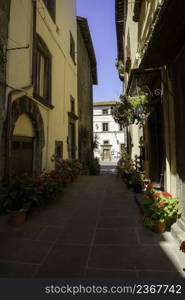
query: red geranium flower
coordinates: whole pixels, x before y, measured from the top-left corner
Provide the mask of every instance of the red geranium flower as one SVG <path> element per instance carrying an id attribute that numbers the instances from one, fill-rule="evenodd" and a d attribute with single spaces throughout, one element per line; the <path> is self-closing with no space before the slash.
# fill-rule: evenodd
<path id="1" fill-rule="evenodd" d="M 163 202 L 159 202 L 159 206 L 162 207 L 166 204 Z"/>
<path id="2" fill-rule="evenodd" d="M 161 194 L 159 193 L 154 193 L 155 198 L 156 197 L 160 197 Z"/>
<path id="3" fill-rule="evenodd" d="M 163 196 L 167 198 L 172 198 L 172 195 L 170 194 L 166 191 L 162 192 Z"/>
<path id="4" fill-rule="evenodd" d="M 149 197 L 147 195 L 143 195 L 143 199 L 147 199 Z"/>
<path id="5" fill-rule="evenodd" d="M 180 246 L 180 250 L 184 252 L 185 252 L 185 241 L 183 241 Z"/>

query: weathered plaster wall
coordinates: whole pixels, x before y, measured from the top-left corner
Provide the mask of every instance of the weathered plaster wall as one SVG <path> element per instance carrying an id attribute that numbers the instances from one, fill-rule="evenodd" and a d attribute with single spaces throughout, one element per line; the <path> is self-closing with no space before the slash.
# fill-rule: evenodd
<path id="1" fill-rule="evenodd" d="M 83 38 L 79 26 L 78 27 L 78 103 L 79 119 L 79 148 L 81 153 L 79 153 L 81 159 L 85 164 L 93 153 L 92 149 L 93 133 L 93 108 L 92 110 L 93 102 L 92 85 L 93 85 L 91 65 L 89 55 Z M 83 130 L 88 131 L 89 135 L 88 142 L 84 143 L 83 137 L 80 138 L 83 134 Z"/>
<path id="2" fill-rule="evenodd" d="M 56 19 L 54 23 L 42 0 L 36 1 L 36 31 L 44 41 L 50 51 L 52 58 L 52 67 L 51 104 L 55 107 L 52 109 L 48 108 L 35 99 L 33 95 L 33 89 L 27 91 L 28 95 L 38 106 L 43 119 L 45 138 L 45 145 L 43 151 L 42 164 L 42 168 L 51 169 L 55 166 L 50 157 L 55 153 L 55 141 L 63 141 L 63 157 L 68 158 L 67 138 L 68 134 L 68 113 L 70 110 L 70 96 L 72 95 L 75 100 L 75 108 L 76 114 L 78 114 L 77 97 L 77 36 L 76 13 L 76 0 L 56 0 Z M 32 85 L 32 67 L 33 41 L 32 37 L 33 33 L 33 9 L 31 0 L 12 0 L 11 11 L 11 20 L 9 28 L 9 34 L 10 38 L 8 42 L 8 47 L 15 47 L 16 44 L 20 46 L 31 45 L 28 49 L 13 51 L 8 51 L 7 80 L 10 85 L 16 88 L 22 88 L 26 86 Z M 75 42 L 75 64 L 70 55 L 70 31 Z M 76 142 L 78 146 L 78 127 L 76 121 Z M 78 158 L 78 149 L 76 149 L 76 155 Z M 6 91 L 9 92 L 11 88 Z"/>

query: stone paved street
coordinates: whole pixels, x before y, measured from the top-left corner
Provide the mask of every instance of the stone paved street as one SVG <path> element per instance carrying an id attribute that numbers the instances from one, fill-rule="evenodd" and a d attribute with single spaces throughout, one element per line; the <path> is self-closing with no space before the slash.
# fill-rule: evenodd
<path id="1" fill-rule="evenodd" d="M 173 240 L 169 231 L 162 235 L 153 233 L 144 227 L 140 222 L 138 208 L 134 200 L 134 196 L 131 191 L 127 190 L 120 178 L 112 175 L 102 176 L 81 176 L 65 190 L 59 201 L 43 210 L 34 212 L 30 214 L 24 226 L 14 228 L 5 223 L 5 218 L 0 215 L 0 234 L 1 238 L 0 255 L 0 277 L 49 277 L 82 276 L 124 276 L 134 278 L 147 277 L 179 278 L 184 276 L 185 261 L 183 253 L 178 250 L 179 246 Z"/>

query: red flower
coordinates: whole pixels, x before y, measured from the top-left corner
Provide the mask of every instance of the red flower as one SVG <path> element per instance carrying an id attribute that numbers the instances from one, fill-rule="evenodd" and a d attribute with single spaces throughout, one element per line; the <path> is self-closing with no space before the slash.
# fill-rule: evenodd
<path id="1" fill-rule="evenodd" d="M 143 199 L 147 199 L 149 197 L 147 195 L 143 195 Z"/>
<path id="2" fill-rule="evenodd" d="M 162 192 L 163 196 L 167 198 L 172 198 L 172 195 L 170 194 L 166 191 Z"/>
<path id="3" fill-rule="evenodd" d="M 154 193 L 152 197 L 152 201 L 153 199 L 154 201 L 158 200 L 158 197 L 160 197 L 160 193 Z"/>
<path id="4" fill-rule="evenodd" d="M 152 185 L 151 183 L 147 185 L 147 190 L 149 190 L 153 189 L 153 183 Z"/>
<path id="5" fill-rule="evenodd" d="M 183 241 L 180 246 L 180 250 L 184 252 L 185 252 L 185 241 Z"/>
<path id="6" fill-rule="evenodd" d="M 163 202 L 159 202 L 159 206 L 162 207 L 166 204 Z"/>
<path id="7" fill-rule="evenodd" d="M 160 197 L 161 194 L 159 193 L 154 193 L 154 195 L 152 196 L 159 197 Z"/>

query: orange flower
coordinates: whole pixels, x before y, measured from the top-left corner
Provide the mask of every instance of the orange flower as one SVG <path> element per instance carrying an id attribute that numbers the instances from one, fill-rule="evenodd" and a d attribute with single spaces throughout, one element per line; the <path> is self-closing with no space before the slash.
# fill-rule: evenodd
<path id="1" fill-rule="evenodd" d="M 159 202 L 159 206 L 162 207 L 166 204 L 163 202 Z"/>

